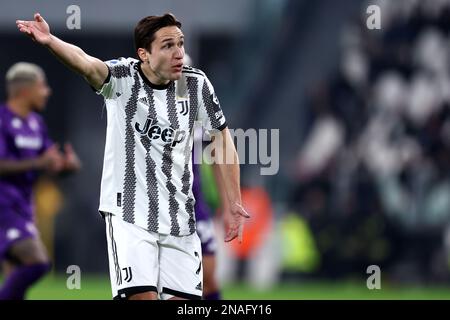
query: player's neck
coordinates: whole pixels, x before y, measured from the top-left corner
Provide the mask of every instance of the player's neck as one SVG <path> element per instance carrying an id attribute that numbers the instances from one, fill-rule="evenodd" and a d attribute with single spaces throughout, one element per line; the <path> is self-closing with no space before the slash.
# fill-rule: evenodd
<path id="1" fill-rule="evenodd" d="M 149 82 L 154 85 L 158 86 L 162 86 L 166 85 L 171 81 L 160 77 L 150 68 L 149 64 L 145 63 L 141 63 L 140 66 L 143 73 Z"/>
<path id="2" fill-rule="evenodd" d="M 9 98 L 7 102 L 7 106 L 10 111 L 19 116 L 24 118 L 28 116 L 32 111 L 27 102 L 17 98 Z"/>

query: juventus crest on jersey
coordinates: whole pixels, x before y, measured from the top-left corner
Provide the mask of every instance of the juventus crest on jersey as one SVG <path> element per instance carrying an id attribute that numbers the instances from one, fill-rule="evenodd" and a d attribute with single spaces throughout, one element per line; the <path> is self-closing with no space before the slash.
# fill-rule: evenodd
<path id="1" fill-rule="evenodd" d="M 98 93 L 104 96 L 107 110 L 107 129 L 99 210 L 117 215 L 127 222 L 135 224 L 153 232 L 178 236 L 189 235 L 195 232 L 194 199 L 192 191 L 192 132 L 195 121 L 200 121 L 205 130 L 223 130 L 227 125 L 211 83 L 202 71 L 189 67 L 183 67 L 182 79 L 164 85 L 155 85 L 149 82 L 143 73 L 139 61 L 132 58 L 121 58 L 105 62 L 109 69 L 109 76 Z"/>

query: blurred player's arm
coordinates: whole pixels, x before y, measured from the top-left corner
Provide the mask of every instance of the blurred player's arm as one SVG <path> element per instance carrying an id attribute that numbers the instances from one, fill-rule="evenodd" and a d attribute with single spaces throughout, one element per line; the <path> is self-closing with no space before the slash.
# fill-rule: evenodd
<path id="1" fill-rule="evenodd" d="M 244 219 L 250 217 L 242 205 L 240 186 L 240 172 L 238 155 L 236 150 L 228 128 L 224 128 L 217 136 L 213 136 L 213 149 L 216 151 L 215 156 L 216 161 L 213 164 L 213 169 L 215 173 L 217 186 L 218 186 L 221 198 L 221 206 L 223 218 L 227 229 L 225 241 L 231 241 L 237 237 L 242 241 L 242 234 Z"/>
<path id="2" fill-rule="evenodd" d="M 39 170 L 46 171 L 51 173 L 55 173 L 59 172 L 64 168 L 63 159 L 61 155 L 58 150 L 58 145 L 54 145 L 48 149 L 40 156 L 36 158 L 30 159 L 20 160 L 16 160 L 0 159 L 0 175 L 11 175 L 26 172 L 32 170 Z"/>
<path id="3" fill-rule="evenodd" d="M 38 12 L 34 16 L 34 21 L 17 20 L 16 23 L 18 28 L 21 32 L 26 34 L 36 42 L 46 47 L 63 63 L 68 67 L 77 73 L 83 76 L 90 85 L 97 90 L 99 90 L 108 76 L 108 68 L 104 62 L 85 53 L 81 48 L 63 41 L 50 33 L 50 29 L 48 24 Z"/>
<path id="4" fill-rule="evenodd" d="M 17 161 L 0 159 L 0 176 L 15 174 L 25 172 L 30 170 L 34 170 L 39 168 L 38 159 L 30 159 Z"/>

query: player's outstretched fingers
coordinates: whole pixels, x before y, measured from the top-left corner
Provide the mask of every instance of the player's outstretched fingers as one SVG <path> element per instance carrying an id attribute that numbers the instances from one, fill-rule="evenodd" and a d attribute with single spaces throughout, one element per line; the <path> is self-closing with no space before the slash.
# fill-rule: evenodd
<path id="1" fill-rule="evenodd" d="M 236 238 L 238 236 L 236 235 L 228 234 L 225 239 L 224 241 L 226 242 L 230 242 Z"/>
<path id="2" fill-rule="evenodd" d="M 35 13 L 34 16 L 35 21 L 39 22 L 43 22 L 44 21 L 43 17 L 39 14 L 41 13 Z"/>
<path id="3" fill-rule="evenodd" d="M 28 27 L 29 25 L 29 21 L 20 20 L 16 20 L 16 24 L 18 25 L 22 25 Z"/>
<path id="4" fill-rule="evenodd" d="M 27 21 L 18 20 L 17 19 L 16 24 L 20 32 L 24 33 L 28 35 L 31 35 L 31 29 Z"/>
<path id="5" fill-rule="evenodd" d="M 239 227 L 230 227 L 227 233 L 225 238 L 225 242 L 229 242 L 233 240 L 237 237 L 238 237 L 238 231 Z"/>
<path id="6" fill-rule="evenodd" d="M 241 243 L 242 243 L 243 237 L 243 233 L 244 225 L 242 222 L 239 226 L 238 233 L 238 242 Z"/>
<path id="7" fill-rule="evenodd" d="M 246 218 L 250 218 L 250 216 L 247 211 L 243 208 L 243 206 L 238 203 L 235 203 L 238 209 L 238 213 L 242 216 Z"/>

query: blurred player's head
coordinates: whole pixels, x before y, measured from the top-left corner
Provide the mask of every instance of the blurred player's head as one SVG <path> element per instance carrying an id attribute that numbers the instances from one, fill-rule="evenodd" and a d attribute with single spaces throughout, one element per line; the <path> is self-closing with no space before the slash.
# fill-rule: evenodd
<path id="1" fill-rule="evenodd" d="M 137 25 L 135 29 L 135 45 L 139 59 L 150 67 L 151 72 L 163 81 L 180 79 L 182 73 L 182 69 L 184 54 L 184 36 L 181 30 L 181 24 L 173 15 L 168 13 L 162 16 L 149 16 L 142 19 Z"/>
<path id="2" fill-rule="evenodd" d="M 10 67 L 6 75 L 6 83 L 8 99 L 20 99 L 24 105 L 35 111 L 41 111 L 44 109 L 51 91 L 47 83 L 43 69 L 37 65 L 31 63 L 19 62 Z"/>

